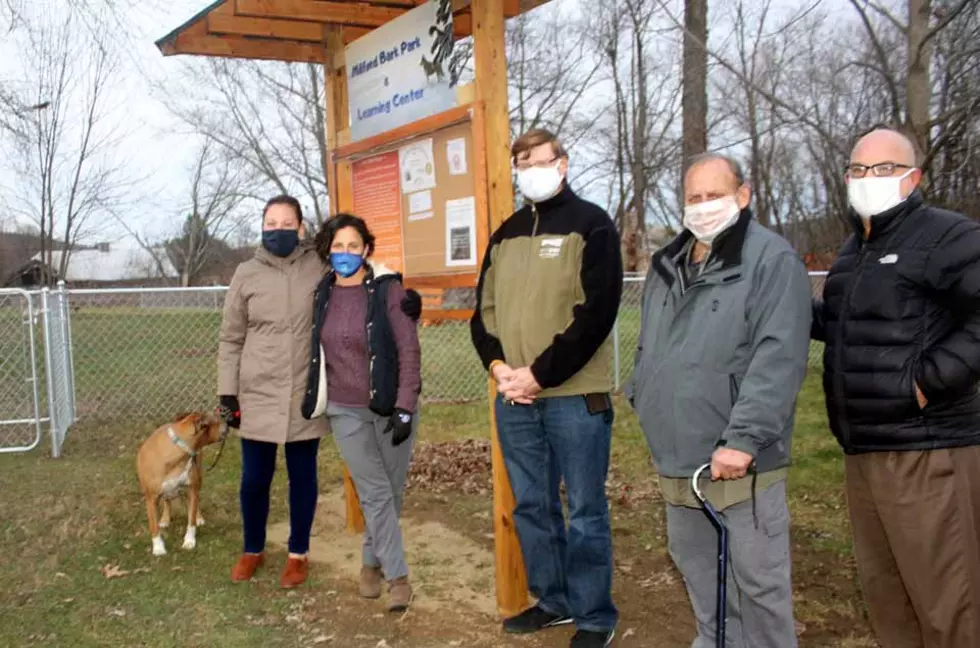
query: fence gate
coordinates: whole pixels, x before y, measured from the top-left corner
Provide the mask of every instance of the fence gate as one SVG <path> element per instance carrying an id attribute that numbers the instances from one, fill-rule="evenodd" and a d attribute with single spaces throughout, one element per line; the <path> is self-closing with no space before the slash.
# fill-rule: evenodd
<path id="1" fill-rule="evenodd" d="M 16 289 L 0 289 L 0 453 L 29 451 L 38 446 L 41 439 L 42 421 L 39 373 L 35 335 L 35 326 L 37 313 L 35 296 L 25 291 Z"/>

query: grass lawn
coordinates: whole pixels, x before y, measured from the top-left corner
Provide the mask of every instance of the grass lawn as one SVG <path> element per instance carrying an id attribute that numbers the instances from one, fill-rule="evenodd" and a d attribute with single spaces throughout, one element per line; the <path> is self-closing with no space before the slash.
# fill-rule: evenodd
<path id="1" fill-rule="evenodd" d="M 406 541 L 419 592 L 419 604 L 401 620 L 382 613 L 379 603 L 362 601 L 344 564 L 357 565 L 356 551 L 344 549 L 334 563 L 314 564 L 309 585 L 287 594 L 277 587 L 285 550 L 272 546 L 269 565 L 254 583 L 232 586 L 227 577 L 240 545 L 237 485 L 240 459 L 236 443 L 230 442 L 216 470 L 206 476 L 202 508 L 208 523 L 199 533 L 196 551 L 180 551 L 184 506 L 175 505 L 175 524 L 166 538 L 170 555 L 152 558 L 143 505 L 134 474 L 134 450 L 155 425 L 119 417 L 108 423 L 82 423 L 68 435 L 63 459 L 51 461 L 45 448 L 26 455 L 0 455 L 0 583 L 0 646 L 338 646 L 354 648 L 480 646 L 565 646 L 569 637 L 565 631 L 517 640 L 501 635 L 485 604 L 492 601 L 492 580 L 486 577 L 491 550 L 490 498 L 409 490 L 404 518 L 422 531 Z M 841 455 L 827 428 L 817 376 L 809 377 L 800 400 L 790 487 L 797 617 L 807 626 L 800 643 L 805 646 L 873 646 L 856 583 L 843 495 Z M 694 630 L 683 587 L 666 554 L 663 515 L 644 440 L 631 413 L 619 403 L 610 482 L 623 495 L 610 497 L 617 562 L 615 596 L 622 613 L 619 646 L 688 646 Z M 421 443 L 487 437 L 487 410 L 482 403 L 463 405 L 428 404 L 424 409 Z M 140 394 L 135 369 L 150 363 L 158 376 L 171 375 L 161 357 L 173 358 L 172 349 L 159 345 L 147 350 L 120 332 L 115 341 L 139 357 L 113 377 L 122 402 L 131 402 L 135 411 L 153 401 Z M 446 585 L 469 559 L 480 571 L 479 613 L 467 608 L 468 601 L 447 599 Z M 335 498 L 341 487 L 341 467 L 331 440 L 325 440 L 320 456 L 323 499 Z M 287 520 L 284 471 L 282 465 L 274 485 L 271 525 Z M 209 350 L 214 338 L 210 332 L 182 337 L 181 348 Z M 325 548 L 356 546 L 356 541 L 322 531 L 318 536 Z M 197 367 L 200 359 L 188 353 L 185 367 Z M 166 393 L 176 400 L 182 392 L 176 387 Z M 106 343 L 103 353 L 116 352 Z"/>

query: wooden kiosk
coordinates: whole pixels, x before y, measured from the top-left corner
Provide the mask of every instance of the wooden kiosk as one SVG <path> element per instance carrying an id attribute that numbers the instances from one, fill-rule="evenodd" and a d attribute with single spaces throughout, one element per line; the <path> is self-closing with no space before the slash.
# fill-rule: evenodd
<path id="1" fill-rule="evenodd" d="M 323 64 L 325 79 L 330 212 L 350 211 L 366 218 L 378 238 L 377 258 L 403 272 L 407 284 L 420 290 L 475 286 L 489 236 L 513 212 L 513 191 L 509 151 L 510 133 L 504 21 L 548 2 L 547 0 L 384 0 L 218 0 L 155 43 L 165 56 L 181 54 Z M 347 61 L 346 49 L 423 10 L 438 11 L 442 21 L 451 12 L 452 40 L 473 36 L 475 83 L 455 89 L 455 107 L 384 128 L 384 105 L 351 114 L 351 93 L 364 91 L 364 73 L 378 66 L 379 60 Z M 491 400 L 494 529 L 498 610 L 504 617 L 521 612 L 528 603 L 525 573 L 511 513 L 515 504 L 497 440 L 492 404 L 496 391 L 492 379 L 488 387 Z M 349 529 L 363 531 L 363 521 L 350 475 L 345 478 Z M 437 311 L 426 309 L 424 316 L 430 319 L 466 319 L 471 313 L 464 311 Z M 353 127 L 370 118 L 380 132 L 352 133 Z M 423 96 L 420 90 L 394 98 L 395 106 Z M 381 65 L 398 55 L 394 50 L 378 54 Z M 414 46 L 402 40 L 401 53 Z M 424 62 L 426 77 L 435 69 Z"/>

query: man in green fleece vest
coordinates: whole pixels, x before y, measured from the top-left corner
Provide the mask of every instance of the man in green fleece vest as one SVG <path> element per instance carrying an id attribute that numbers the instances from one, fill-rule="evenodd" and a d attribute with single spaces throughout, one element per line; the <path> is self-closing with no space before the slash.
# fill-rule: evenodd
<path id="1" fill-rule="evenodd" d="M 577 197 L 565 181 L 569 158 L 553 134 L 537 129 L 518 139 L 511 148 L 521 191 L 527 202 L 492 235 L 481 272 L 472 330 L 473 341 L 485 366 L 499 382 L 501 393 L 495 405 L 499 441 L 517 505 L 513 513 L 531 591 L 539 603 L 503 624 L 507 632 L 526 633 L 575 622 L 577 629 L 571 648 L 602 648 L 611 644 L 618 616 L 611 597 L 613 562 L 608 507 L 605 495 L 613 416 L 611 401 L 611 347 L 609 336 L 618 314 L 623 275 L 619 236 L 606 211 Z M 558 489 L 564 478 L 569 508 L 568 532 Z"/>

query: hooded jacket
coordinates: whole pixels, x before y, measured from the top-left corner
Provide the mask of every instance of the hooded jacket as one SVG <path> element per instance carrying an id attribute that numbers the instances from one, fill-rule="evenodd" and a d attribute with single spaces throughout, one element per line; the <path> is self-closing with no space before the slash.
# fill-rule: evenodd
<path id="1" fill-rule="evenodd" d="M 306 390 L 308 358 L 308 335 L 313 322 L 312 300 L 314 290 L 325 270 L 312 245 L 304 241 L 286 258 L 277 257 L 260 246 L 253 259 L 241 264 L 236 270 L 225 299 L 218 346 L 218 394 L 237 396 L 242 410 L 240 434 L 243 438 L 279 444 L 322 437 L 330 431 L 325 420 L 307 421 L 301 414 L 301 405 Z"/>

